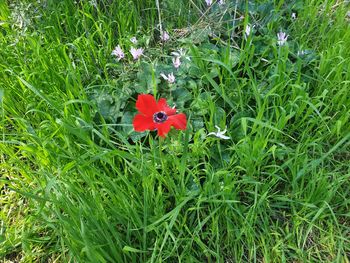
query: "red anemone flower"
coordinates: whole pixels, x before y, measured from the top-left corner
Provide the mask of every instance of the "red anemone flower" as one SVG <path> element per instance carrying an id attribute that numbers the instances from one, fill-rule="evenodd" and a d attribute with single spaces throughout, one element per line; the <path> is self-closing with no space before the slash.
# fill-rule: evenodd
<path id="1" fill-rule="evenodd" d="M 177 129 L 181 130 L 185 130 L 187 124 L 186 115 L 182 113 L 180 114 L 176 114 L 176 108 L 170 108 L 167 104 L 166 99 L 162 98 L 157 102 L 153 96 L 148 94 L 139 94 L 136 103 L 136 107 L 139 112 L 133 119 L 133 126 L 135 131 L 140 132 L 147 130 L 157 130 L 159 136 L 164 137 L 170 130 L 171 126 Z"/>

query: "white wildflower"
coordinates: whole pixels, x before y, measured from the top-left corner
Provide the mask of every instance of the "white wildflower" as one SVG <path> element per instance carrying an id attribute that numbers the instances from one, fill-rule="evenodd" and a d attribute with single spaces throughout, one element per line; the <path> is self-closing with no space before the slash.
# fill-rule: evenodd
<path id="1" fill-rule="evenodd" d="M 212 4 L 212 0 L 205 0 L 205 1 L 207 5 L 207 6 L 211 6 Z"/>
<path id="2" fill-rule="evenodd" d="M 297 14 L 293 12 L 291 15 L 291 18 L 294 20 L 297 18 L 296 15 Z"/>
<path id="3" fill-rule="evenodd" d="M 190 61 L 191 60 L 189 56 L 186 56 L 186 51 L 182 48 L 181 48 L 176 51 L 170 53 L 176 57 L 184 58 L 185 59 Z"/>
<path id="4" fill-rule="evenodd" d="M 297 55 L 299 56 L 303 56 L 308 54 L 308 51 L 306 50 L 298 50 Z"/>
<path id="5" fill-rule="evenodd" d="M 96 1 L 97 0 L 90 0 L 89 3 L 90 5 L 96 8 L 98 7 L 98 5 Z"/>
<path id="6" fill-rule="evenodd" d="M 131 39 L 130 37 L 130 41 L 135 45 L 136 45 L 138 41 L 137 41 L 136 37 L 132 37 Z"/>
<path id="7" fill-rule="evenodd" d="M 280 46 L 284 45 L 286 42 L 288 38 L 288 34 L 287 36 L 286 33 L 281 31 L 277 34 L 278 42 L 277 40 L 277 44 Z"/>
<path id="8" fill-rule="evenodd" d="M 231 138 L 230 137 L 223 135 L 226 133 L 227 129 L 225 127 L 225 130 L 221 131 L 220 127 L 219 127 L 215 125 L 215 126 L 217 130 L 217 132 L 211 132 L 206 136 L 212 135 L 216 136 L 218 138 L 226 140 Z"/>
<path id="9" fill-rule="evenodd" d="M 221 6 L 221 5 L 225 4 L 225 0 L 219 0 L 218 4 Z"/>
<path id="10" fill-rule="evenodd" d="M 248 24 L 245 29 L 245 32 L 246 36 L 249 36 L 251 32 L 251 28 Z"/>
<path id="11" fill-rule="evenodd" d="M 183 48 L 181 48 L 177 51 L 171 52 L 171 54 L 177 57 L 181 57 L 181 56 L 185 55 L 185 52 Z"/>
<path id="12" fill-rule="evenodd" d="M 161 73 L 160 75 L 163 79 L 168 81 L 169 84 L 173 84 L 175 81 L 175 77 L 173 73 L 171 73 L 166 76 L 165 74 Z"/>
<path id="13" fill-rule="evenodd" d="M 114 50 L 113 50 L 111 54 L 116 56 L 118 61 L 124 58 L 125 56 L 124 52 L 123 51 L 120 46 L 119 44 L 118 46 L 116 46 Z"/>
<path id="14" fill-rule="evenodd" d="M 247 24 L 245 29 L 245 33 L 246 37 L 250 37 L 249 36 L 251 32 L 251 26 L 248 24 Z"/>
<path id="15" fill-rule="evenodd" d="M 134 60 L 136 60 L 140 58 L 143 54 L 144 49 L 143 48 L 139 48 L 137 49 L 133 47 L 131 47 L 130 52 L 133 57 Z"/>
<path id="16" fill-rule="evenodd" d="M 248 24 L 247 24 L 245 28 L 245 37 L 246 39 L 251 35 L 253 27 L 254 29 L 255 27 L 255 25 L 251 26 Z"/>

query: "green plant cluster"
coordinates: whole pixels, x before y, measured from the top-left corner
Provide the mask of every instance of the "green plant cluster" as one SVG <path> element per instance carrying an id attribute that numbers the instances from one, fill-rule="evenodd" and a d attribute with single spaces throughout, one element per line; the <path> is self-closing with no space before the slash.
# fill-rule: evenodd
<path id="1" fill-rule="evenodd" d="M 42 0 L 6 1 L 0 1 L 0 262 L 11 262 L 348 262 L 350 255 L 350 87 L 350 21 L 347 1 L 273 1 L 226 1 L 221 5 L 216 0 L 208 7 L 205 1 L 101 0 Z M 171 130 L 166 139 L 158 138 L 155 131 L 138 133 L 133 130 L 132 121 L 136 113 L 135 104 L 138 94 L 148 94 L 167 99 L 168 103 L 187 115 L 189 125 L 185 131 Z M 131 36 L 138 38 L 138 46 L 144 48 L 144 56 L 134 62 L 129 54 Z M 111 53 L 118 44 L 128 56 L 118 62 Z M 184 51 L 180 67 L 176 70 L 171 61 L 180 48 Z M 216 131 L 215 125 L 226 131 L 227 141 L 207 134 Z M 160 77 L 161 73 L 174 73 L 176 80 L 172 85 Z M 278 32 L 285 32 L 288 37 L 285 45 L 278 44 Z M 165 42 L 160 40 L 161 29 L 170 33 L 170 40 Z"/>

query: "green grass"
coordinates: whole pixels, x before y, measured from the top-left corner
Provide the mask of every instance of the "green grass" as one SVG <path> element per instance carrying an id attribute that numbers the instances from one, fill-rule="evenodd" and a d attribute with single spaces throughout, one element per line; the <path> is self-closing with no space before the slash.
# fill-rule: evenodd
<path id="1" fill-rule="evenodd" d="M 155 1 L 120 1 L 102 0 L 95 6 L 88 1 L 0 1 L 0 262 L 350 262 L 350 93 L 350 23 L 346 15 L 349 5 L 338 1 L 262 1 L 230 1 L 220 8 L 215 2 L 209 10 L 203 1 L 160 1 L 160 14 Z M 158 138 L 155 132 L 137 133 L 132 130 L 132 118 L 136 114 L 135 101 L 139 93 L 150 93 L 166 99 L 189 118 L 187 131 L 171 131 L 165 140 Z M 136 63 L 129 57 L 118 63 L 110 54 L 119 43 L 126 52 L 131 46 L 129 38 L 137 36 L 140 46 L 145 47 L 145 56 Z M 180 70 L 174 71 L 170 53 L 182 47 L 191 60 L 182 59 Z M 205 135 L 215 130 L 215 125 L 228 129 L 229 141 Z M 159 43 L 159 14 L 164 28 L 170 32 L 172 40 L 164 44 Z M 160 72 L 176 74 L 176 83 L 170 86 L 159 77 Z M 281 29 L 289 35 L 286 46 L 278 46 L 276 35 Z M 243 37 L 246 24 L 255 25 L 249 38 Z M 292 11 L 297 13 L 297 20 L 290 19 Z"/>

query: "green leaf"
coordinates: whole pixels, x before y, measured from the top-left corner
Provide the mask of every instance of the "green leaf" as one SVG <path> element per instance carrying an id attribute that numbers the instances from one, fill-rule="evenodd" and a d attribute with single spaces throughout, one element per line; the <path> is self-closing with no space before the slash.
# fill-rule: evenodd
<path id="1" fill-rule="evenodd" d="M 204 127 L 203 117 L 202 119 L 202 117 L 198 117 L 196 118 L 192 118 L 192 122 L 191 120 L 193 126 L 193 130 L 195 131 L 199 130 Z"/>
<path id="2" fill-rule="evenodd" d="M 140 253 L 146 253 L 146 251 L 138 250 L 140 249 L 133 248 L 129 246 L 124 246 L 123 249 L 124 252 Z"/>
<path id="3" fill-rule="evenodd" d="M 4 89 L 1 88 L 0 91 L 0 103 L 2 103 L 4 95 Z"/>
<path id="4" fill-rule="evenodd" d="M 132 122 L 135 114 L 131 113 L 133 112 L 127 111 L 129 112 L 124 112 L 121 119 L 122 128 L 125 133 L 130 134 L 133 130 Z"/>
<path id="5" fill-rule="evenodd" d="M 174 100 L 175 102 L 177 107 L 179 108 L 183 107 L 186 102 L 192 99 L 192 95 L 187 89 L 183 88 L 176 88 L 178 89 L 174 90 L 172 96 L 173 94 Z"/>

